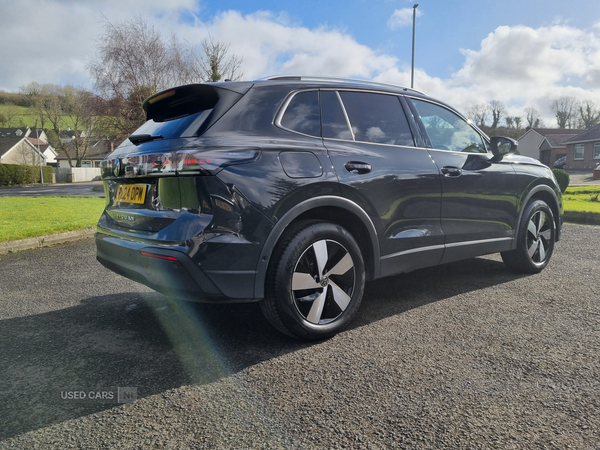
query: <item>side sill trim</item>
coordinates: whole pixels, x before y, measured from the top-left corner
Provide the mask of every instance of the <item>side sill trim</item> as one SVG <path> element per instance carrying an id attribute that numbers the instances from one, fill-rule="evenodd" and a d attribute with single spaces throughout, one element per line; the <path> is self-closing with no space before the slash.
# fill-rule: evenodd
<path id="1" fill-rule="evenodd" d="M 446 247 L 443 245 L 434 245 L 436 246 L 431 246 L 411 249 L 403 251 L 396 253 L 386 255 L 381 257 L 380 259 L 383 260 L 396 257 L 405 255 L 410 254 L 422 252 L 429 251 L 444 249 Z"/>
<path id="2" fill-rule="evenodd" d="M 393 258 L 405 255 L 429 251 L 431 251 L 449 248 L 453 248 L 472 245 L 479 245 L 489 243 L 508 241 L 510 241 L 514 238 L 508 237 L 504 238 L 498 238 L 482 240 L 453 243 L 442 245 L 438 245 L 411 249 L 391 254 L 385 255 L 380 258 L 382 260 Z"/>
<path id="3" fill-rule="evenodd" d="M 470 241 L 454 243 L 446 244 L 445 247 L 448 248 L 452 248 L 473 245 L 477 245 L 489 243 L 508 241 L 512 241 L 514 239 L 511 237 L 508 237 L 504 238 L 486 239 L 484 240 Z"/>

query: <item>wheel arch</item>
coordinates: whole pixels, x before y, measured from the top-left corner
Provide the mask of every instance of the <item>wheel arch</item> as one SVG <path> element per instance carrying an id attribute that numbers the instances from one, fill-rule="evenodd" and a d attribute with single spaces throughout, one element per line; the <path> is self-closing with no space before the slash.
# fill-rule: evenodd
<path id="1" fill-rule="evenodd" d="M 560 239 L 561 231 L 561 219 L 562 215 L 560 202 L 555 191 L 550 186 L 543 184 L 534 187 L 525 195 L 523 196 L 519 206 L 520 209 L 518 222 L 516 225 L 515 230 L 519 230 L 520 226 L 526 206 L 531 201 L 537 199 L 544 201 L 551 210 L 554 217 L 556 236 L 555 240 L 558 241 Z M 513 243 L 513 248 L 516 248 L 517 242 L 516 238 Z"/>
<path id="2" fill-rule="evenodd" d="M 275 224 L 264 245 L 259 258 L 254 287 L 255 298 L 263 298 L 265 294 L 265 282 L 268 268 L 275 249 L 286 231 L 292 226 L 300 221 L 311 220 L 321 220 L 333 223 L 343 227 L 352 234 L 363 254 L 367 279 L 372 279 L 380 277 L 380 254 L 377 230 L 367 213 L 357 204 L 343 197 L 331 196 L 323 196 L 305 200 L 284 214 Z"/>

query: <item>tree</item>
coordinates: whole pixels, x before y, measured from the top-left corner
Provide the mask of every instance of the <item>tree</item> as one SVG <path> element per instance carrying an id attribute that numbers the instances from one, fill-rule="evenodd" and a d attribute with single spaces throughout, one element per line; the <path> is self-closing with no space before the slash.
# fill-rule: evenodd
<path id="1" fill-rule="evenodd" d="M 510 116 L 506 116 L 505 119 L 506 126 L 509 128 L 513 128 L 514 123 L 513 119 L 514 118 Z"/>
<path id="2" fill-rule="evenodd" d="M 197 61 L 197 65 L 192 66 L 197 70 L 199 69 L 198 77 L 204 81 L 209 82 L 217 82 L 223 79 L 228 79 L 233 81 L 241 79 L 243 74 L 240 70 L 243 59 L 234 54 L 229 57 L 229 45 L 215 40 L 209 34 L 209 38 L 203 40 L 202 45 L 202 53 Z"/>
<path id="3" fill-rule="evenodd" d="M 50 129 L 47 132 L 50 143 L 58 152 L 66 155 L 70 167 L 81 167 L 82 161 L 86 155 L 93 139 L 96 139 L 99 117 L 96 111 L 96 105 L 95 96 L 89 91 L 69 85 L 63 87 L 55 85 L 37 85 L 33 83 L 21 89 L 31 97 L 32 105 L 30 109 L 31 113 L 42 126 L 48 125 Z"/>
<path id="4" fill-rule="evenodd" d="M 142 108 L 142 101 L 155 93 L 176 85 L 219 79 L 223 76 L 238 78 L 242 59 L 235 56 L 228 57 L 229 45 L 209 39 L 202 43 L 203 55 L 199 55 L 192 46 L 180 42 L 175 35 L 171 35 L 170 40 L 165 40 L 157 30 L 140 16 L 136 19 L 118 23 L 105 22 L 104 31 L 97 44 L 99 58 L 87 65 L 95 87 L 104 104 L 103 116 L 114 117 L 111 126 L 123 136 L 127 136 L 145 121 L 145 114 Z"/>
<path id="5" fill-rule="evenodd" d="M 514 116 L 513 119 L 515 126 L 517 129 L 518 131 L 521 127 L 522 121 L 522 118 L 519 116 Z"/>
<path id="6" fill-rule="evenodd" d="M 506 111 L 504 104 L 500 101 L 496 100 L 489 101 L 489 108 L 492 114 L 492 123 L 491 128 L 496 128 L 500 122 L 501 118 L 505 115 Z"/>
<path id="7" fill-rule="evenodd" d="M 575 114 L 578 105 L 577 101 L 574 97 L 564 96 L 553 101 L 551 109 L 556 118 L 558 127 L 561 128 L 571 128 L 573 123 L 575 119 Z"/>
<path id="8" fill-rule="evenodd" d="M 528 129 L 529 128 L 537 127 L 539 123 L 539 114 L 536 109 L 532 107 L 529 107 L 525 109 L 525 110 L 527 125 Z"/>
<path id="9" fill-rule="evenodd" d="M 586 100 L 580 104 L 578 109 L 579 115 L 579 119 L 583 128 L 587 129 L 592 127 L 596 125 L 600 122 L 600 110 L 597 109 L 594 102 L 590 100 Z"/>
<path id="10" fill-rule="evenodd" d="M 472 107 L 469 111 L 468 116 L 477 126 L 481 127 L 485 126 L 485 123 L 489 114 L 489 110 L 487 104 L 477 104 Z"/>

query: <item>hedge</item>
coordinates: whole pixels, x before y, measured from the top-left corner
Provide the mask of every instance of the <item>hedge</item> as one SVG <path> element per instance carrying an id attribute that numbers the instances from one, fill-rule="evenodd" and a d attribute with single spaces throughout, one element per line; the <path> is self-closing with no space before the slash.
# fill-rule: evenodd
<path id="1" fill-rule="evenodd" d="M 562 193 L 566 193 L 565 192 L 569 185 L 570 181 L 570 177 L 568 173 L 564 170 L 562 169 L 555 168 L 551 170 L 553 172 L 558 183 Z"/>
<path id="2" fill-rule="evenodd" d="M 40 183 L 40 166 L 7 164 L 0 164 L 0 185 L 15 185 L 36 183 Z M 51 183 L 52 179 L 53 168 L 50 166 L 42 166 L 44 181 L 44 183 Z"/>

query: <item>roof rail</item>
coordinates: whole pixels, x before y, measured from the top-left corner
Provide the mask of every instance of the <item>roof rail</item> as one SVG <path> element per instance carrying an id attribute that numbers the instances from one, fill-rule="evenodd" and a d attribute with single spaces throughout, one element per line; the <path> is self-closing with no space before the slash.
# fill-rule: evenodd
<path id="1" fill-rule="evenodd" d="M 425 95 L 424 93 L 415 89 L 406 87 L 404 86 L 387 83 L 376 82 L 369 80 L 353 79 L 349 78 L 331 77 L 310 76 L 294 75 L 276 75 L 262 78 L 258 81 L 264 81 L 287 80 L 294 81 L 292 80 L 301 81 L 325 81 L 349 83 L 359 83 L 383 87 L 388 87 L 399 88 L 406 91 L 410 91 Z"/>

